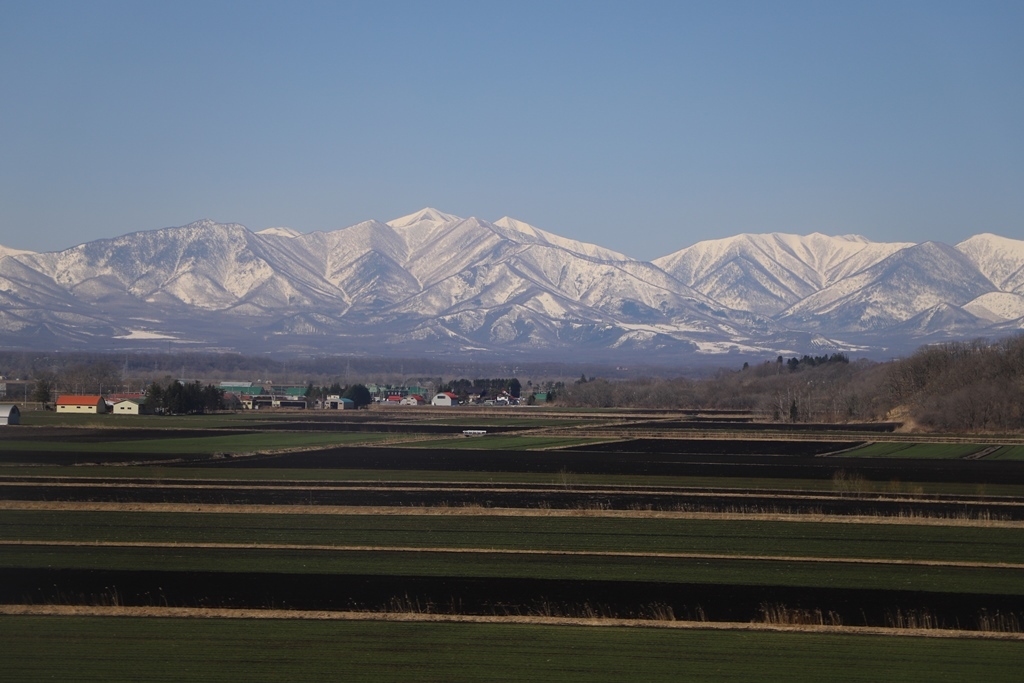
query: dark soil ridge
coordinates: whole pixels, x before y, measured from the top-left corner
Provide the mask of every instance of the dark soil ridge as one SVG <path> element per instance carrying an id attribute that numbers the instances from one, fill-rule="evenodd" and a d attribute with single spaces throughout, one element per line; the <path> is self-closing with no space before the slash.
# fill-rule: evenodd
<path id="1" fill-rule="evenodd" d="M 884 482 L 901 481 L 982 484 L 1024 484 L 1024 461 L 1001 460 L 991 461 L 855 458 L 847 457 L 823 458 L 818 456 L 854 448 L 863 442 L 759 442 L 666 440 L 652 439 L 589 445 L 542 451 L 401 448 L 390 446 L 325 447 L 296 452 L 192 463 L 183 466 L 254 468 L 400 470 L 504 472 L 634 475 L 810 479 L 832 479 L 838 472 L 855 473 L 868 480 Z"/>
<path id="2" fill-rule="evenodd" d="M 658 431 L 684 430 L 708 430 L 770 432 L 784 433 L 789 432 L 887 433 L 893 432 L 903 425 L 898 422 L 847 423 L 801 423 L 756 421 L 752 418 L 741 419 L 726 417 L 717 418 L 697 418 L 683 421 L 667 420 L 659 420 L 632 422 L 628 425 L 628 429 L 650 429 Z M 621 429 L 621 425 L 605 425 L 603 426 L 587 426 L 586 429 L 601 430 L 610 430 Z"/>
<path id="3" fill-rule="evenodd" d="M 311 489 L 336 490 L 428 491 L 441 492 L 460 490 L 488 492 L 492 491 L 573 493 L 578 495 L 629 494 L 748 497 L 764 496 L 830 500 L 854 498 L 869 501 L 906 502 L 938 502 L 967 505 L 994 504 L 1024 507 L 1024 498 L 1016 496 L 951 494 L 945 493 L 919 493 L 809 489 L 761 488 L 619 484 L 484 482 L 399 480 L 392 481 L 364 480 L 297 480 L 205 479 L 158 477 L 92 477 L 13 475 L 0 475 L 0 487 L 10 484 L 65 487 L 80 486 L 90 487 L 169 488 L 211 488 L 297 490 L 307 492 Z"/>
<path id="4" fill-rule="evenodd" d="M 494 472 L 521 472 L 557 475 L 576 474 L 813 479 L 832 479 L 840 471 L 877 482 L 905 481 L 980 484 L 1024 484 L 1024 461 L 1002 460 L 938 460 L 889 458 L 817 457 L 850 449 L 863 442 L 765 441 L 640 439 L 543 451 L 467 449 L 406 448 L 391 446 L 334 446 L 310 448 L 301 451 L 233 457 L 220 454 L 168 453 L 90 453 L 0 450 L 0 463 L 24 465 L 122 465 L 142 462 L 169 466 L 221 468 L 407 470 Z"/>
<path id="5" fill-rule="evenodd" d="M 773 499 L 820 500 L 852 499 L 893 503 L 928 502 L 958 505 L 1004 505 L 1024 508 L 1024 498 L 1013 496 L 908 493 L 818 489 L 715 486 L 679 486 L 650 484 L 505 482 L 501 481 L 428 481 L 406 480 L 382 481 L 370 479 L 327 480 L 323 479 L 206 479 L 159 477 L 131 477 L 0 475 L 0 493 L 3 485 L 52 486 L 62 488 L 80 486 L 139 488 L 211 488 L 293 490 L 308 493 L 310 489 L 333 490 L 393 490 L 399 492 L 430 492 L 443 494 L 453 492 L 551 493 L 598 496 L 603 495 L 624 495 L 678 496 L 750 498 L 769 496 Z"/>
<path id="6" fill-rule="evenodd" d="M 1018 629 L 1024 618 L 1024 596 L 988 594 L 955 594 L 915 591 L 613 581 L 574 581 L 541 579 L 404 576 L 142 571 L 23 568 L 0 570 L 0 604 L 104 605 L 362 611 L 399 611 L 441 614 L 590 617 L 649 619 L 669 618 L 716 622 L 762 621 L 772 613 L 792 623 L 816 623 L 882 627 L 923 625 L 934 628 L 983 630 L 983 621 L 998 616 Z"/>
<path id="7" fill-rule="evenodd" d="M 952 500 L 925 500 L 810 493 L 781 494 L 777 492 L 709 492 L 701 490 L 670 491 L 591 489 L 567 489 L 494 486 L 378 485 L 366 483 L 348 486 L 302 485 L 285 486 L 269 484 L 234 486 L 220 483 L 190 481 L 180 485 L 166 485 L 149 482 L 133 484 L 117 481 L 98 485 L 74 484 L 0 483 L 0 499 L 14 501 L 209 504 L 250 505 L 282 505 L 396 507 L 460 507 L 592 510 L 631 510 L 802 514 L 1024 520 L 1024 502 L 1011 502 Z"/>

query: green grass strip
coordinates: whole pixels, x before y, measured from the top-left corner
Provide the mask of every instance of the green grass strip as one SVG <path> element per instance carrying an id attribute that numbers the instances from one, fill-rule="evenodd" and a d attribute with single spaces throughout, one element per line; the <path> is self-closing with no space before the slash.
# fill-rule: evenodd
<path id="1" fill-rule="evenodd" d="M 988 460 L 990 459 L 997 460 L 1001 459 L 1016 460 L 1024 459 L 1024 446 L 1002 446 L 988 455 L 986 455 L 984 459 Z"/>
<path id="2" fill-rule="evenodd" d="M 7 680 L 141 681 L 345 681 L 351 683 L 409 680 L 424 681 L 552 681 L 590 683 L 602 681 L 823 681 L 920 681 L 930 683 L 977 680 L 993 683 L 1019 680 L 1024 654 L 1024 642 L 783 633 L 480 624 L 251 620 L 221 620 L 0 616 L 0 662 Z"/>
<path id="3" fill-rule="evenodd" d="M 21 414 L 21 423 L 26 426 L 73 427 L 159 428 L 182 429 L 236 427 L 252 427 L 256 421 L 283 421 L 291 416 L 261 414 L 257 412 L 217 413 L 205 415 L 177 415 L 171 416 L 149 415 L 117 415 L 111 414 L 83 415 L 60 414 L 50 411 L 26 411 Z"/>
<path id="4" fill-rule="evenodd" d="M 890 458 L 937 459 L 954 459 L 963 458 L 978 452 L 987 447 L 981 444 L 951 444 L 876 442 L 856 449 L 844 452 L 841 457 L 869 457 Z"/>
<path id="5" fill-rule="evenodd" d="M 152 453 L 157 454 L 178 453 L 185 454 L 208 453 L 239 453 L 296 448 L 377 442 L 394 438 L 394 434 L 364 433 L 316 433 L 294 432 L 268 432 L 181 438 L 174 438 L 173 432 L 165 439 L 150 439 L 134 441 L 116 441 L 96 443 L 86 443 L 59 441 L 0 441 L 0 451 L 30 451 L 96 453 Z"/>
<path id="6" fill-rule="evenodd" d="M 142 512 L 36 511 L 0 510 L 0 536 L 3 540 L 102 542 L 251 543 L 352 546 L 475 548 L 544 550 L 702 553 L 721 555 L 854 558 L 1024 563 L 1024 529 L 1014 528 L 729 520 L 588 517 L 506 517 L 479 515 L 428 516 L 410 515 L 300 515 Z"/>
<path id="7" fill-rule="evenodd" d="M 402 443 L 401 447 L 416 448 L 420 447 L 436 449 L 448 449 L 497 450 L 527 450 L 575 446 L 606 442 L 613 439 L 575 437 L 541 436 L 488 435 L 473 437 L 461 437 L 450 439 L 431 440 L 419 442 L 413 441 Z"/>
<path id="8" fill-rule="evenodd" d="M 955 593 L 972 593 L 1024 595 L 1024 570 L 1008 568 L 863 564 L 740 559 L 511 554 L 455 552 L 337 551 L 302 548 L 286 549 L 253 548 L 0 546 L 0 567 L 170 571 L 207 571 L 318 574 L 365 574 L 387 576 L 425 576 L 471 578 L 517 578 L 583 581 L 588 580 L 786 586 L 883 590 L 891 589 Z"/>

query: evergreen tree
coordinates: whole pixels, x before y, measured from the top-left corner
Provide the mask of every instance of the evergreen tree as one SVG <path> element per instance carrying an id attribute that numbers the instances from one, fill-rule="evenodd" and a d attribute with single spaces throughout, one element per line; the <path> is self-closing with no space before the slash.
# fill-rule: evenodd
<path id="1" fill-rule="evenodd" d="M 145 394 L 145 404 L 148 410 L 153 413 L 161 412 L 165 408 L 164 401 L 164 392 L 162 386 L 156 382 L 152 382 L 146 387 Z"/>
<path id="2" fill-rule="evenodd" d="M 50 403 L 54 386 L 51 380 L 44 378 L 39 378 L 36 381 L 31 400 L 35 402 L 44 403 Z"/>
<path id="3" fill-rule="evenodd" d="M 369 406 L 372 402 L 372 397 L 367 387 L 361 384 L 356 384 L 349 387 L 343 394 L 343 398 L 351 399 L 355 404 L 356 408 L 363 408 Z"/>

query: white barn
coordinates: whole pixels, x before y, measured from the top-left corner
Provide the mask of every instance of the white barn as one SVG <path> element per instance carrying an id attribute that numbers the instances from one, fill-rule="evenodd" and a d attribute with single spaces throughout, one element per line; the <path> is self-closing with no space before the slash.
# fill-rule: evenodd
<path id="1" fill-rule="evenodd" d="M 20 424 L 20 410 L 16 405 L 10 404 L 0 405 L 0 425 L 16 425 Z"/>
<path id="2" fill-rule="evenodd" d="M 431 401 L 431 405 L 436 406 L 445 406 L 449 407 L 458 405 L 458 399 L 457 395 L 451 392 L 442 392 L 435 395 Z"/>

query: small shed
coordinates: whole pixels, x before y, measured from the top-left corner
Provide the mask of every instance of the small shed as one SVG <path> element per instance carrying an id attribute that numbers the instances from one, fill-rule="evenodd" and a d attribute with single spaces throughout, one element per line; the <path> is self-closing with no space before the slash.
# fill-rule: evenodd
<path id="1" fill-rule="evenodd" d="M 331 395 L 326 398 L 324 402 L 324 408 L 336 410 L 346 410 L 355 409 L 355 403 L 353 400 L 335 395 Z"/>
<path id="2" fill-rule="evenodd" d="M 304 395 L 295 396 L 289 395 L 275 395 L 272 400 L 271 406 L 275 408 L 288 408 L 307 409 L 307 401 Z"/>
<path id="3" fill-rule="evenodd" d="M 137 399 L 123 399 L 114 403 L 112 410 L 113 414 L 138 415 L 142 412 L 142 406 L 143 402 Z"/>
<path id="4" fill-rule="evenodd" d="M 20 410 L 16 405 L 10 404 L 0 405 L 0 425 L 16 425 L 20 424 Z"/>
<path id="5" fill-rule="evenodd" d="M 56 412 L 61 413 L 93 414 L 100 413 L 105 413 L 107 409 L 106 402 L 102 396 L 98 395 L 61 395 L 56 402 Z"/>

